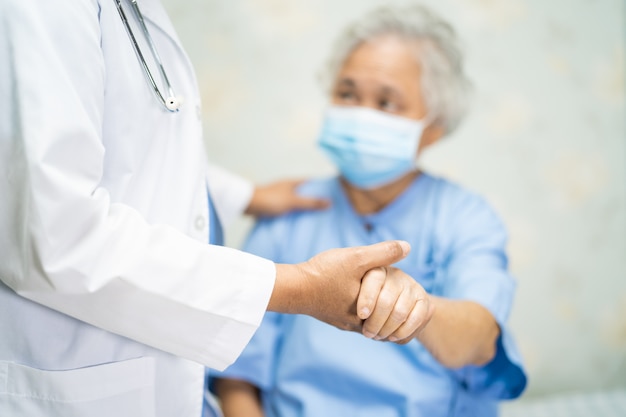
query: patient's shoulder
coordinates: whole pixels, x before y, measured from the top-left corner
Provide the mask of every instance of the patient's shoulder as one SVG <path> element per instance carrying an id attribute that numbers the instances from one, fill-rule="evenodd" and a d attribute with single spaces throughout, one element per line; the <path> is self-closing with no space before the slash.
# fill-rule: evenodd
<path id="1" fill-rule="evenodd" d="M 493 209 L 485 197 L 479 193 L 455 181 L 441 177 L 428 174 L 430 185 L 430 189 L 433 202 L 437 207 L 439 213 L 455 217 L 465 211 L 477 212 L 486 211 L 491 212 Z"/>
<path id="2" fill-rule="evenodd" d="M 331 199 L 339 184 L 337 177 L 329 177 L 327 178 L 317 178 L 306 181 L 299 186 L 297 190 L 298 194 L 303 196 L 320 198 Z"/>

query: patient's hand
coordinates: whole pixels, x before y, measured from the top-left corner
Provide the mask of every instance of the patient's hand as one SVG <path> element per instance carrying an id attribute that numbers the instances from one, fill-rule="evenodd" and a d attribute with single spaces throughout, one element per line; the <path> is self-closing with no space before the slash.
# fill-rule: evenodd
<path id="1" fill-rule="evenodd" d="M 428 324 L 432 317 L 434 310 L 434 304 L 422 286 L 411 277 L 400 270 L 392 267 L 381 267 L 370 270 L 364 277 L 362 281 L 362 289 L 358 299 L 357 308 L 359 316 L 365 320 L 363 327 L 363 334 L 367 337 L 379 340 L 387 340 L 402 344 L 408 343 Z M 367 306 L 375 305 L 372 312 Z"/>

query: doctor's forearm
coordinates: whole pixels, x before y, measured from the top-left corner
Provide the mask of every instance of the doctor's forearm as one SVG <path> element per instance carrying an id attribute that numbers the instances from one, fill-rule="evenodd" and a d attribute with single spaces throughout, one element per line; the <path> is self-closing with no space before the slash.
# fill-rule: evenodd
<path id="1" fill-rule="evenodd" d="M 438 361 L 448 368 L 458 368 L 469 365 L 483 365 L 492 360 L 496 352 L 496 343 L 500 330 L 494 318 L 488 310 L 475 302 L 459 300 L 452 300 L 433 296 L 431 301 L 435 303 L 435 312 L 429 324 L 417 337 Z"/>
<path id="2" fill-rule="evenodd" d="M 276 278 L 271 296 L 267 308 L 268 311 L 272 311 L 282 313 L 298 314 L 304 312 L 305 306 L 302 305 L 303 301 L 301 283 L 304 278 L 304 274 L 299 265 L 281 264 L 276 264 Z"/>

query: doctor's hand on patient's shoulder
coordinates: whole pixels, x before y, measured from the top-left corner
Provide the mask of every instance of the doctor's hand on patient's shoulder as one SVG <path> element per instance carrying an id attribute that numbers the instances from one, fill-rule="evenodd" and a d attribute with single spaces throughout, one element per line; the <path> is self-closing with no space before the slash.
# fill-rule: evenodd
<path id="1" fill-rule="evenodd" d="M 389 241 L 367 246 L 328 250 L 317 255 L 306 262 L 294 265 L 277 264 L 277 275 L 274 289 L 268 309 L 274 311 L 298 314 L 306 314 L 342 329 L 361 332 L 365 328 L 373 335 L 379 334 L 388 337 L 394 337 L 400 340 L 416 332 L 426 319 L 428 312 L 428 298 L 424 296 L 423 289 L 409 276 L 396 269 L 387 266 L 397 262 L 408 254 L 410 247 L 407 242 Z"/>
<path id="2" fill-rule="evenodd" d="M 304 180 L 281 180 L 262 186 L 256 186 L 249 204 L 245 211 L 246 214 L 254 216 L 275 216 L 287 213 L 296 210 L 315 210 L 325 208 L 329 206 L 329 202 L 325 200 L 321 199 L 298 196 L 297 188 Z"/>

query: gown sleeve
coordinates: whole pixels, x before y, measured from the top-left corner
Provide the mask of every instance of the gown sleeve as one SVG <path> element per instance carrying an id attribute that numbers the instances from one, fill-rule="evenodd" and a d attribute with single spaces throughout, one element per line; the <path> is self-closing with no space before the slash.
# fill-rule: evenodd
<path id="1" fill-rule="evenodd" d="M 483 199 L 475 195 L 450 188 L 441 200 L 445 202 L 440 208 L 444 214 L 439 225 L 444 255 L 440 272 L 438 292 L 444 297 L 474 301 L 489 310 L 500 327 L 501 333 L 498 339 L 496 357 L 488 364 L 481 367 L 470 366 L 454 371 L 462 386 L 471 394 L 496 399 L 508 399 L 518 397 L 523 391 L 527 382 L 520 354 L 507 325 L 516 287 L 515 280 L 508 271 L 508 262 L 506 253 L 507 233 L 501 220 Z"/>

